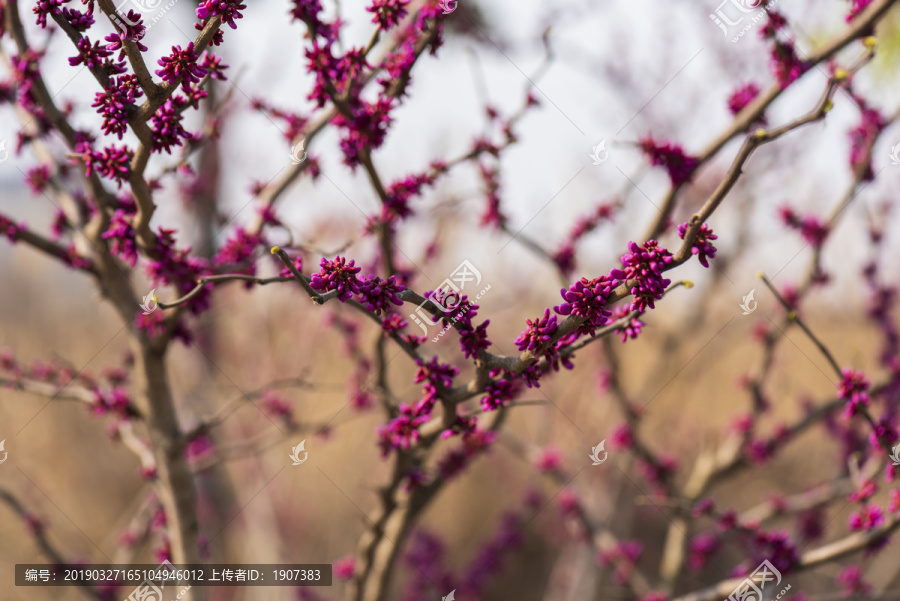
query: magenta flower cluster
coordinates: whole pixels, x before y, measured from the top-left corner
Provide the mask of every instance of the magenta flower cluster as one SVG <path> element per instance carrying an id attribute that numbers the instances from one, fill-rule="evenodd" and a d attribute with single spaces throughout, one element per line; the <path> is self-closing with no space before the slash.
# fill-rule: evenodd
<path id="1" fill-rule="evenodd" d="M 816 248 L 821 248 L 829 233 L 829 226 L 814 216 L 809 215 L 801 217 L 788 206 L 784 206 L 779 209 L 779 214 L 783 223 L 789 227 L 799 231 L 804 239 L 811 245 Z"/>
<path id="2" fill-rule="evenodd" d="M 206 260 L 201 258 L 190 255 L 190 247 L 178 248 L 174 236 L 175 230 L 159 227 L 155 248 L 149 255 L 154 258 L 148 260 L 146 264 L 147 272 L 155 284 L 161 283 L 174 285 L 180 295 L 185 295 L 195 287 L 198 279 L 209 273 L 209 267 Z M 193 315 L 197 315 L 209 308 L 211 301 L 211 293 L 210 286 L 206 286 L 199 294 L 191 299 L 187 305 Z M 159 311 L 154 313 L 150 316 L 163 314 Z"/>
<path id="3" fill-rule="evenodd" d="M 508 404 L 520 393 L 521 389 L 520 380 L 508 372 L 501 370 L 492 370 L 489 375 L 492 378 L 485 387 L 485 395 L 481 401 L 481 409 L 486 412 L 495 410 Z"/>
<path id="4" fill-rule="evenodd" d="M 398 295 L 406 287 L 396 282 L 396 276 L 392 275 L 386 280 L 370 274 L 366 280 L 359 281 L 358 286 L 360 301 L 366 306 L 367 310 L 378 315 L 391 310 L 392 305 L 402 306 L 403 302 Z"/>
<path id="5" fill-rule="evenodd" d="M 845 417 L 849 418 L 857 414 L 868 407 L 870 403 L 869 391 L 870 383 L 863 372 L 854 370 L 853 368 L 845 368 L 842 372 L 842 378 L 838 385 L 838 397 L 846 400 L 845 409 Z"/>
<path id="6" fill-rule="evenodd" d="M 240 0 L 203 0 L 196 10 L 197 17 L 204 20 L 217 16 L 221 17 L 223 22 L 229 25 L 230 29 L 236 29 L 237 26 L 234 20 L 244 17 L 238 12 L 247 8 Z"/>
<path id="7" fill-rule="evenodd" d="M 106 58 L 110 56 L 112 52 L 98 42 L 91 43 L 87 37 L 83 37 L 77 42 L 76 47 L 79 51 L 79 55 L 68 59 L 70 66 L 75 66 L 82 64 L 91 69 L 98 69 L 102 67 Z"/>
<path id="8" fill-rule="evenodd" d="M 196 84 L 206 75 L 207 70 L 197 64 L 198 56 L 195 51 L 194 43 L 190 42 L 183 50 L 180 45 L 173 46 L 171 54 L 158 59 L 158 63 L 162 68 L 156 71 L 156 75 L 169 84 L 181 83 L 182 89 L 187 95 L 191 93 L 191 84 Z"/>
<path id="9" fill-rule="evenodd" d="M 114 134 L 121 140 L 127 130 L 129 110 L 143 93 L 139 86 L 135 75 L 123 75 L 111 80 L 109 86 L 102 92 L 97 93 L 92 107 L 99 108 L 97 112 L 103 116 L 102 130 L 106 134 Z"/>
<path id="10" fill-rule="evenodd" d="M 407 12 L 406 8 L 410 0 L 373 0 L 372 4 L 365 10 L 374 14 L 372 22 L 377 23 L 382 30 L 387 30 L 392 28 L 398 24 L 406 16 Z"/>
<path id="11" fill-rule="evenodd" d="M 593 336 L 597 328 L 607 324 L 612 313 L 606 306 L 607 300 L 612 292 L 622 282 L 611 276 L 603 275 L 590 280 L 584 277 L 560 292 L 565 303 L 554 307 L 554 311 L 561 315 L 573 315 L 585 319 L 578 333 Z"/>
<path id="12" fill-rule="evenodd" d="M 553 254 L 552 258 L 564 276 L 568 277 L 575 270 L 575 244 L 582 238 L 595 229 L 603 222 L 611 219 L 617 206 L 616 202 L 605 202 L 597 206 L 593 213 L 578 220 L 563 245 Z"/>
<path id="13" fill-rule="evenodd" d="M 645 312 L 647 308 L 655 308 L 654 301 L 662 298 L 666 288 L 672 281 L 662 276 L 667 265 L 673 261 L 671 253 L 658 245 L 657 241 L 651 240 L 640 246 L 633 242 L 629 242 L 629 253 L 622 256 L 621 261 L 623 269 L 610 271 L 610 276 L 624 282 L 635 280 L 630 292 L 634 297 L 631 304 L 631 311 Z"/>
<path id="14" fill-rule="evenodd" d="M 333 261 L 323 258 L 320 263 L 321 271 L 317 274 L 313 274 L 310 282 L 313 289 L 321 292 L 334 290 L 338 292 L 338 298 L 341 302 L 345 302 L 360 292 L 357 275 L 362 269 L 355 266 L 355 262 L 351 260 L 347 262 L 346 258 L 337 255 Z"/>
<path id="15" fill-rule="evenodd" d="M 530 351 L 535 354 L 546 352 L 549 345 L 557 328 L 557 316 L 551 314 L 549 308 L 544 310 L 544 315 L 533 320 L 530 319 L 526 320 L 527 328 L 517 338 L 513 343 L 516 344 L 519 351 Z"/>
<path id="16" fill-rule="evenodd" d="M 760 87 L 756 84 L 752 82 L 742 85 L 731 94 L 727 102 L 729 110 L 732 115 L 736 115 L 754 100 L 760 92 Z"/>
<path id="17" fill-rule="evenodd" d="M 850 160 L 851 168 L 855 171 L 861 171 L 863 180 L 870 181 L 874 179 L 874 172 L 872 164 L 871 148 L 886 125 L 885 119 L 880 112 L 868 106 L 861 98 L 856 101 L 861 106 L 861 119 L 859 125 L 849 133 L 851 143 Z"/>
<path id="18" fill-rule="evenodd" d="M 491 344 L 487 334 L 487 330 L 490 320 L 486 320 L 476 327 L 472 327 L 471 323 L 471 319 L 468 315 L 469 321 L 461 324 L 459 328 L 459 336 L 460 346 L 466 358 L 474 358 L 478 357 L 480 351 L 488 349 Z M 477 307 L 477 305 L 472 306 Z"/>
<path id="19" fill-rule="evenodd" d="M 130 216 L 122 209 L 117 209 L 110 220 L 110 224 L 108 228 L 102 235 L 103 239 L 111 240 L 111 245 L 110 250 L 133 267 L 135 266 L 138 258 L 137 245 L 135 238 L 135 232 L 130 220 Z"/>
<path id="20" fill-rule="evenodd" d="M 134 154 L 132 150 L 125 146 L 118 147 L 111 145 L 100 152 L 92 150 L 89 142 L 83 141 L 76 145 L 76 152 L 84 163 L 86 168 L 86 175 L 90 176 L 94 171 L 106 178 L 115 180 L 120 186 L 132 174 L 130 165 Z"/>
<path id="21" fill-rule="evenodd" d="M 692 254 L 697 255 L 700 263 L 707 268 L 709 267 L 708 259 L 714 258 L 717 250 L 712 242 L 718 238 L 707 224 L 703 222 L 691 250 Z M 679 225 L 678 229 L 679 237 L 684 239 L 686 233 L 690 226 L 689 222 Z"/>
<path id="22" fill-rule="evenodd" d="M 653 140 L 649 135 L 640 140 L 640 147 L 653 166 L 661 166 L 665 168 L 673 186 L 679 186 L 689 181 L 700 163 L 699 159 L 686 153 L 680 145 L 667 142 L 661 143 Z"/>

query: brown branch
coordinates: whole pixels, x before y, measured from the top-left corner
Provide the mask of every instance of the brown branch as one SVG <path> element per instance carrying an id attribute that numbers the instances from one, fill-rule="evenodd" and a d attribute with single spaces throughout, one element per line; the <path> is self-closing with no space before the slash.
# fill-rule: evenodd
<path id="1" fill-rule="evenodd" d="M 858 532 L 839 540 L 802 554 L 791 574 L 799 573 L 842 558 L 853 553 L 863 550 L 876 543 L 897 529 L 900 524 L 900 520 L 890 519 L 883 525 L 868 532 Z M 718 601 L 729 596 L 744 578 L 732 578 L 701 590 L 677 597 L 672 601 Z"/>
<path id="2" fill-rule="evenodd" d="M 42 524 L 35 522 L 36 518 L 26 509 L 24 504 L 11 492 L 5 488 L 0 487 L 0 500 L 8 506 L 25 522 L 29 524 L 29 528 L 41 552 L 51 560 L 56 566 L 64 566 L 69 565 L 67 561 L 50 541 Z M 101 601 L 106 598 L 98 590 L 82 582 L 78 582 L 80 586 L 93 597 Z"/>
<path id="3" fill-rule="evenodd" d="M 871 4 L 854 19 L 844 32 L 827 42 L 817 51 L 811 54 L 805 64 L 809 67 L 808 71 L 812 71 L 813 67 L 830 58 L 855 40 L 867 35 L 872 29 L 874 25 L 899 0 L 879 0 Z M 734 123 L 712 142 L 697 156 L 699 160 L 698 169 L 712 158 L 733 138 L 748 130 L 753 124 L 759 122 L 766 109 L 788 89 L 774 83 L 769 89 L 759 95 L 735 116 Z M 660 213 L 644 237 L 645 240 L 654 239 L 665 229 L 666 222 L 673 210 L 678 193 L 683 186 L 674 186 L 667 195 L 662 205 Z"/>

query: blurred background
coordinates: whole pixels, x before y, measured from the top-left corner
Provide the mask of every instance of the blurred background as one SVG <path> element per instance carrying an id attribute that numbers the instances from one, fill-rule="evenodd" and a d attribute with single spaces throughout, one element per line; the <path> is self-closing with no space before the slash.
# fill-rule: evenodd
<path id="1" fill-rule="evenodd" d="M 399 229 L 397 243 L 419 293 L 432 288 L 465 259 L 477 267 L 490 291 L 479 302 L 479 319 L 490 318 L 492 351 L 510 353 L 526 319 L 559 302 L 560 275 L 521 241 L 527 237 L 552 253 L 564 245 L 575 222 L 603 202 L 620 200 L 622 212 L 578 243 L 575 276 L 594 277 L 616 267 L 630 240 L 641 241 L 670 185 L 663 170 L 650 168 L 635 144 L 647 132 L 698 153 L 732 122 L 727 97 L 745 82 L 771 85 L 768 50 L 755 31 L 734 43 L 712 21 L 713 2 L 619 0 L 553 3 L 461 0 L 437 57 L 426 56 L 414 67 L 411 91 L 375 161 L 387 182 L 425 170 L 432 159 L 458 157 L 490 130 L 486 104 L 508 117 L 521 107 L 529 88 L 539 104 L 515 124 L 517 142 L 500 155 L 501 206 L 517 236 L 475 227 L 486 206 L 484 185 L 474 164 L 463 164 L 414 201 L 417 214 Z M 840 92 L 829 117 L 762 148 L 747 163 L 744 176 L 711 221 L 720 253 L 709 270 L 691 260 L 671 277 L 694 281 L 658 302 L 639 339 L 592 345 L 576 354 L 575 369 L 550 376 L 522 398 L 537 402 L 513 409 L 498 445 L 446 489 L 421 518 L 404 553 L 434 534 L 444 547 L 441 566 L 463 578 L 512 510 L 523 516 L 518 540 L 504 546 L 482 599 L 621 599 L 625 590 L 597 574 L 594 552 L 573 537 L 558 506 L 563 489 L 575 491 L 596 520 L 621 538 L 643 540 L 642 568 L 652 575 L 658 568 L 669 511 L 646 501 L 653 489 L 635 469 L 630 454 L 608 443 L 624 417 L 607 385 L 611 354 L 620 361 L 622 387 L 645 414 L 640 435 L 655 451 L 677 459 L 681 484 L 697 456 L 725 438 L 729 425 L 752 401 L 739 380 L 760 370 L 759 332 L 782 320 L 784 311 L 756 277 L 762 271 L 780 288 L 798 284 L 809 270 L 814 250 L 779 220 L 782 205 L 827 219 L 852 185 L 849 132 L 860 122 L 858 107 Z M 313 307 L 299 288 L 278 284 L 246 290 L 238 285 L 217 292 L 212 310 L 193 323 L 194 344 L 174 346 L 169 363 L 183 424 L 195 423 L 226 403 L 279 379 L 298 378 L 304 385 L 280 390 L 299 426 L 288 435 L 251 404 L 241 408 L 208 438 L 213 450 L 197 450 L 202 528 L 214 561 L 252 563 L 332 563 L 353 554 L 388 472 L 375 443 L 381 413 L 352 404 L 354 364 L 333 320 L 355 321 L 364 354 L 382 331 L 340 306 Z M 80 404 L 0 389 L 0 432 L 10 459 L 0 467 L 0 482 L 17 493 L 68 557 L 90 563 L 153 562 L 159 542 L 137 458 L 106 435 L 107 424 Z M 201 227 L 200 208 L 182 178 L 163 183 L 153 226 L 178 227 L 178 242 L 211 254 L 254 212 L 253 182 L 269 183 L 291 164 L 285 126 L 252 109 L 252 100 L 301 113 L 310 110 L 301 25 L 287 23 L 287 2 L 254 2 L 217 52 L 231 68 L 215 93 L 224 103 L 218 153 L 218 215 L 213 229 Z M 95 375 L 123 360 L 128 332 L 86 277 L 4 240 L 0 249 L 0 347 L 11 347 L 22 362 L 58 360 Z M 869 300 L 860 272 L 871 257 L 867 230 L 876 223 L 886 235 L 880 258 L 884 274 L 897 273 L 897 214 L 883 209 L 896 198 L 900 169 L 890 161 L 891 148 L 900 142 L 900 127 L 891 126 L 873 149 L 875 180 L 862 188 L 834 225 L 821 261 L 832 280 L 803 303 L 803 316 L 844 365 L 853 365 L 878 380 L 878 329 L 865 318 Z M 291 240 L 309 250 L 306 269 L 338 251 L 366 265 L 374 247 L 363 235 L 367 217 L 380 209 L 364 173 L 343 167 L 336 134 L 327 131 L 307 150 L 320 161 L 323 178 L 302 177 L 279 202 L 283 243 Z M 841 453 L 826 431 L 806 432 L 773 462 L 712 490 L 718 506 L 741 510 L 832 478 Z M 804 401 L 833 398 L 834 379 L 823 356 L 795 329 L 779 340 L 766 390 L 773 405 L 761 436 L 802 415 Z M 880 26 L 877 58 L 854 78 L 854 90 L 888 117 L 900 109 L 900 11 L 894 9 Z M 0 506 L 0 600 L 87 599 L 77 588 L 15 589 L 12 565 L 46 560 L 15 514 Z M 67 65 L 72 45 L 58 32 L 48 45 L 44 76 L 58 99 L 75 101 L 74 122 L 97 129 L 100 121 L 89 105 L 97 86 L 88 72 Z M 0 164 L 3 212 L 46 232 L 56 211 L 46 197 L 32 194 L 22 180 L 36 159 L 27 151 Z M 782 1 L 777 8 L 790 18 L 801 57 L 843 29 L 849 2 Z M 192 0 L 179 0 L 147 33 L 150 62 L 194 36 Z M 827 65 L 808 73 L 767 111 L 769 125 L 790 121 L 814 108 L 827 82 Z M 686 221 L 716 187 L 739 146 L 732 141 L 681 193 L 674 223 Z M 345 583 L 326 589 L 221 589 L 216 600 L 343 599 Z M 748 557 L 730 549 L 684 577 L 679 589 L 691 590 L 723 580 Z M 346 45 L 364 44 L 372 32 L 364 3 L 326 3 L 348 21 Z M 412 402 L 421 394 L 413 366 L 391 345 L 390 379 L 399 397 Z M 828 565 L 789 580 L 800 591 L 831 591 L 839 566 Z M 879 587 L 897 581 L 895 550 L 866 562 L 866 579 Z M 850 507 L 840 501 L 826 511 L 824 541 L 845 534 Z M 7 105 L 0 112 L 0 137 L 11 151 L 20 125 Z M 417 571 L 401 558 L 391 593 L 400 598 Z M 448 335 L 423 350 L 453 361 L 462 355 Z M 560 485 L 534 466 L 555 460 L 573 479 Z M 605 439 L 610 460 L 591 467 L 586 454 Z M 309 461 L 293 468 L 287 455 L 304 439 Z M 591 149 L 605 139 L 609 160 L 592 165 Z M 838 62 L 846 67 L 862 53 L 861 45 L 851 44 Z M 752 289 L 759 306 L 750 316 L 738 306 Z M 680 244 L 672 228 L 659 241 L 670 249 Z M 206 469 L 204 461 L 216 451 L 231 457 Z M 120 545 L 123 533 L 139 534 L 130 549 Z M 158 173 L 169 164 L 157 156 L 148 171 Z M 33 40 L 41 38 L 30 18 L 25 25 Z M 139 267 L 132 281 L 149 281 Z M 571 596 L 551 596 L 558 586 Z"/>

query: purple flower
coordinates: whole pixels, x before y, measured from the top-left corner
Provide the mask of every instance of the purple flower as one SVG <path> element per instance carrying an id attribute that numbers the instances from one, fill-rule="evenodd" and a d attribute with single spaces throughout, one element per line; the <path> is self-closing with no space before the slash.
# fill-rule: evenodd
<path id="1" fill-rule="evenodd" d="M 397 81 L 402 84 L 402 88 L 393 90 L 395 95 L 402 97 L 411 80 L 410 72 L 417 58 L 415 46 L 415 38 L 411 37 L 402 43 L 396 51 L 387 54 L 380 65 L 383 75 L 379 77 L 378 82 L 386 92 L 395 88 Z"/>
<path id="2" fill-rule="evenodd" d="M 861 123 L 850 132 L 851 145 L 850 164 L 854 171 L 862 170 L 863 178 L 866 182 L 874 179 L 874 172 L 872 166 L 871 148 L 885 126 L 885 120 L 879 111 L 866 106 L 864 102 L 860 101 L 861 107 Z"/>
<path id="3" fill-rule="evenodd" d="M 1 214 L 0 215 L 0 236 L 6 236 L 12 243 L 16 242 L 18 236 L 21 232 L 26 231 L 27 227 L 25 223 L 17 224 L 7 217 Z"/>
<path id="4" fill-rule="evenodd" d="M 360 157 L 364 149 L 374 150 L 382 145 L 386 136 L 388 126 L 392 123 L 391 111 L 394 107 L 394 98 L 379 97 L 375 102 L 368 102 L 360 100 L 352 107 L 350 116 L 340 114 L 332 119 L 332 124 L 344 129 L 344 135 L 339 142 L 344 155 L 344 163 L 350 167 L 355 167 L 360 164 Z"/>
<path id="5" fill-rule="evenodd" d="M 465 324 L 459 328 L 460 346 L 466 358 L 476 358 L 481 350 L 486 350 L 491 344 L 487 336 L 487 330 L 490 320 L 485 321 L 473 329 L 470 324 Z"/>
<path id="6" fill-rule="evenodd" d="M 101 47 L 99 42 L 95 42 L 93 46 L 87 37 L 82 37 L 78 42 L 76 46 L 79 51 L 79 55 L 75 57 L 71 57 L 67 60 L 71 66 L 76 66 L 82 63 L 90 69 L 95 69 L 101 67 L 105 59 L 113 53 L 105 48 L 107 47 Z"/>
<path id="7" fill-rule="evenodd" d="M 850 10 L 846 17 L 846 21 L 849 23 L 860 13 L 864 10 L 871 4 L 872 0 L 851 0 L 852 5 Z"/>
<path id="8" fill-rule="evenodd" d="M 435 393 L 439 387 L 447 388 L 451 387 L 455 376 L 460 372 L 456 367 L 447 363 L 441 363 L 436 355 L 429 362 L 425 363 L 418 360 L 416 362 L 419 367 L 415 379 L 415 383 L 426 382 L 426 395 L 431 391 Z"/>
<path id="9" fill-rule="evenodd" d="M 393 312 L 389 312 L 382 320 L 382 327 L 386 335 L 390 333 L 397 333 L 408 325 L 408 322 L 404 320 L 400 314 Z"/>
<path id="10" fill-rule="evenodd" d="M 403 302 L 397 294 L 406 289 L 403 285 L 396 282 L 396 276 L 392 275 L 386 280 L 370 274 L 367 279 L 358 282 L 359 300 L 365 305 L 367 310 L 378 315 L 391 309 L 393 305 L 402 306 Z"/>
<path id="11" fill-rule="evenodd" d="M 386 197 L 382 211 L 382 221 L 388 222 L 398 219 L 404 219 L 413 214 L 408 205 L 409 200 L 420 193 L 423 187 L 434 183 L 436 176 L 427 173 L 408 176 L 391 184 L 386 190 Z"/>
<path id="12" fill-rule="evenodd" d="M 207 50 L 203 52 L 198 63 L 201 68 L 207 71 L 211 78 L 226 81 L 224 71 L 229 66 L 221 64 L 222 58 Z"/>
<path id="13" fill-rule="evenodd" d="M 882 510 L 877 504 L 871 503 L 864 503 L 858 512 L 852 513 L 849 518 L 849 525 L 850 529 L 855 531 L 862 530 L 867 532 L 884 524 L 884 516 Z"/>
<path id="14" fill-rule="evenodd" d="M 606 306 L 607 299 L 612 292 L 621 282 L 613 277 L 602 275 L 592 280 L 583 278 L 571 285 L 568 290 L 562 289 L 560 293 L 565 302 L 558 306 L 554 306 L 554 311 L 561 315 L 574 315 L 585 320 L 578 330 L 578 334 L 587 334 L 593 336 L 596 329 L 607 324 L 612 313 Z"/>
<path id="15" fill-rule="evenodd" d="M 809 69 L 809 65 L 798 57 L 796 53 L 793 41 L 773 40 L 773 47 L 770 59 L 771 65 L 777 79 L 782 89 L 786 88 L 793 82 Z"/>
<path id="16" fill-rule="evenodd" d="M 190 84 L 199 82 L 208 72 L 197 64 L 198 57 L 195 51 L 193 42 L 190 42 L 186 48 L 182 49 L 180 45 L 173 46 L 171 55 L 160 58 L 157 63 L 163 68 L 156 71 L 156 75 L 160 76 L 165 82 L 170 83 L 180 82 L 185 93 L 190 93 Z"/>
<path id="17" fill-rule="evenodd" d="M 863 372 L 854 370 L 853 368 L 847 368 L 842 371 L 842 379 L 838 384 L 838 397 L 847 400 L 845 407 L 845 417 L 849 418 L 855 415 L 859 412 L 861 406 L 864 408 L 868 407 L 870 400 L 868 392 L 870 383 Z"/>
<path id="18" fill-rule="evenodd" d="M 695 572 L 700 570 L 706 566 L 712 554 L 718 550 L 720 543 L 718 537 L 714 534 L 702 534 L 692 538 L 690 542 L 689 556 L 687 562 L 688 568 Z"/>
<path id="19" fill-rule="evenodd" d="M 810 244 L 816 248 L 820 248 L 829 234 L 829 226 L 813 216 L 799 217 L 790 207 L 784 206 L 779 209 L 779 213 L 783 222 L 789 227 L 800 231 L 802 237 Z"/>
<path id="20" fill-rule="evenodd" d="M 91 106 L 98 109 L 98 113 L 103 116 L 102 128 L 105 134 L 114 134 L 121 140 L 127 130 L 128 120 L 128 108 L 134 104 L 135 99 L 143 96 L 135 75 L 124 75 L 117 78 L 111 79 L 109 86 L 102 92 L 97 93 L 94 102 Z"/>
<path id="21" fill-rule="evenodd" d="M 690 180 L 699 163 L 699 159 L 685 153 L 681 146 L 668 142 L 658 143 L 649 136 L 642 138 L 639 145 L 650 161 L 651 165 L 664 167 L 667 171 L 673 186 L 679 186 Z"/>
<path id="22" fill-rule="evenodd" d="M 335 577 L 340 580 L 349 580 L 353 578 L 355 567 L 355 558 L 351 555 L 334 562 L 333 566 Z"/>
<path id="23" fill-rule="evenodd" d="M 399 415 L 384 426 L 378 428 L 379 443 L 383 458 L 387 456 L 391 449 L 402 449 L 407 450 L 419 440 L 418 426 L 426 422 L 428 417 L 424 415 L 417 415 L 413 408 L 401 402 Z"/>
<path id="24" fill-rule="evenodd" d="M 629 339 L 635 339 L 642 333 L 642 329 L 645 324 L 636 317 L 632 317 L 623 327 L 617 329 L 617 333 L 621 335 L 621 339 L 623 344 Z M 617 320 L 627 316 L 631 313 L 629 307 L 623 307 L 618 308 L 615 313 L 615 319 Z"/>
<path id="25" fill-rule="evenodd" d="M 783 574 L 789 572 L 799 561 L 799 554 L 796 545 L 791 539 L 789 534 L 785 531 L 769 532 L 758 530 L 755 536 L 755 542 L 758 547 L 756 562 L 766 558 Z"/>
<path id="26" fill-rule="evenodd" d="M 506 223 L 506 216 L 501 213 L 500 206 L 501 201 L 499 194 L 500 185 L 498 168 L 490 168 L 480 161 L 479 168 L 486 188 L 487 200 L 487 208 L 481 219 L 481 225 L 485 225 L 490 226 L 496 229 L 501 229 Z"/>
<path id="27" fill-rule="evenodd" d="M 632 430 L 630 426 L 627 422 L 623 422 L 614 429 L 611 436 L 611 448 L 616 449 L 630 449 L 634 443 L 634 439 Z"/>
<path id="28" fill-rule="evenodd" d="M 728 107 L 732 115 L 736 115 L 754 100 L 758 96 L 760 89 L 758 85 L 752 82 L 743 85 L 736 89 L 731 95 L 728 100 Z"/>
<path id="29" fill-rule="evenodd" d="M 377 23 L 382 30 L 387 30 L 397 25 L 402 18 L 407 14 L 406 6 L 409 4 L 409 0 L 373 0 L 372 5 L 365 9 L 369 12 L 374 13 L 373 23 Z"/>
<path id="30" fill-rule="evenodd" d="M 666 288 L 672 282 L 662 276 L 665 266 L 672 262 L 672 254 L 664 248 L 659 247 L 655 240 L 650 240 L 639 246 L 633 241 L 629 242 L 630 253 L 622 256 L 621 261 L 624 269 L 610 271 L 610 276 L 623 281 L 636 280 L 630 292 L 634 297 L 631 306 L 631 310 L 643 313 L 648 307 L 655 308 L 654 301 L 661 299 Z"/>
<path id="31" fill-rule="evenodd" d="M 131 170 L 130 165 L 134 152 L 125 146 L 119 147 L 111 146 L 104 148 L 102 152 L 93 151 L 87 142 L 81 142 L 75 147 L 85 164 L 87 177 L 95 171 L 102 176 L 117 181 L 119 185 L 130 176 Z"/>
<path id="32" fill-rule="evenodd" d="M 260 403 L 260 407 L 265 414 L 271 417 L 281 419 L 289 419 L 292 413 L 292 409 L 289 401 L 280 396 L 275 390 L 266 390 Z"/>
<path id="33" fill-rule="evenodd" d="M 311 288 L 321 292 L 335 290 L 339 292 L 338 298 L 341 302 L 345 302 L 360 292 L 357 274 L 362 268 L 356 267 L 353 259 L 347 264 L 345 257 L 338 256 L 332 261 L 322 258 L 320 263 L 321 271 L 317 274 L 313 274 L 311 278 Z"/>
<path id="34" fill-rule="evenodd" d="M 567 277 L 575 270 L 575 249 L 573 244 L 568 240 L 564 245 L 557 250 L 552 256 L 553 260 L 562 274 Z"/>
<path id="35" fill-rule="evenodd" d="M 133 267 L 135 266 L 138 258 L 135 231 L 126 212 L 120 209 L 117 209 L 110 220 L 110 224 L 107 230 L 102 234 L 102 238 L 112 241 L 110 251 L 124 260 Z"/>
<path id="36" fill-rule="evenodd" d="M 33 13 L 37 15 L 36 23 L 42 28 L 46 28 L 47 23 L 46 19 L 48 14 L 51 15 L 58 15 L 61 13 L 60 6 L 70 0 L 39 0 L 33 9 Z"/>
<path id="37" fill-rule="evenodd" d="M 153 151 L 165 150 L 166 153 L 171 154 L 171 146 L 182 146 L 182 138 L 189 138 L 193 137 L 182 127 L 183 108 L 186 103 L 183 97 L 176 95 L 166 100 L 164 104 L 158 108 L 152 117 Z"/>
<path id="38" fill-rule="evenodd" d="M 527 327 L 514 342 L 517 346 L 519 351 L 523 351 L 527 350 L 536 354 L 542 351 L 552 339 L 552 337 L 557 328 L 557 319 L 556 315 L 551 315 L 549 308 L 544 310 L 543 316 L 532 320 L 526 320 Z"/>
<path id="39" fill-rule="evenodd" d="M 114 387 L 111 391 L 105 391 L 95 390 L 96 402 L 93 406 L 93 413 L 99 416 L 103 416 L 111 413 L 123 418 L 127 417 L 131 408 L 131 400 L 127 392 L 122 388 L 118 387 Z"/>
<path id="40" fill-rule="evenodd" d="M 446 290 L 439 288 L 439 289 L 426 291 L 424 296 L 440 309 L 431 319 L 435 323 L 441 321 L 445 326 L 460 323 L 463 327 L 472 328 L 471 321 L 476 315 L 480 306 L 470 302 L 466 294 L 461 295 L 457 292 L 450 289 Z"/>
<path id="41" fill-rule="evenodd" d="M 105 39 L 108 43 L 106 49 L 112 52 L 119 51 L 118 59 L 122 60 L 125 54 L 124 49 L 124 41 L 131 41 L 135 43 L 138 49 L 142 52 L 146 52 L 148 48 L 140 42 L 146 33 L 146 29 L 142 22 L 142 15 L 130 9 L 125 15 L 113 15 L 112 17 L 116 30 L 111 34 L 107 35 Z"/>
<path id="42" fill-rule="evenodd" d="M 230 238 L 226 242 L 213 259 L 213 263 L 217 265 L 236 265 L 241 264 L 251 259 L 254 252 L 263 242 L 261 235 L 248 233 L 243 227 L 238 227 Z M 255 273 L 255 265 L 250 265 L 247 270 L 248 273 Z"/>
<path id="43" fill-rule="evenodd" d="M 486 412 L 492 411 L 500 407 L 508 404 L 518 393 L 521 388 L 515 378 L 507 373 L 502 378 L 496 378 L 502 372 L 491 372 L 491 377 L 496 379 L 488 382 L 485 388 L 486 395 L 482 398 L 481 403 L 482 410 Z"/>
<path id="44" fill-rule="evenodd" d="M 88 30 L 95 22 L 92 14 L 90 10 L 84 13 L 73 9 L 66 8 L 62 9 L 62 17 L 77 31 L 84 32 Z"/>
<path id="45" fill-rule="evenodd" d="M 50 167 L 44 163 L 28 170 L 26 174 L 25 180 L 31 190 L 35 195 L 39 194 L 45 189 L 51 178 L 51 174 Z"/>
<path id="46" fill-rule="evenodd" d="M 702 265 L 707 268 L 709 267 L 708 258 L 714 258 L 717 250 L 711 241 L 716 240 L 717 237 L 706 223 L 703 223 L 692 246 L 692 254 L 699 255 L 699 260 Z M 678 229 L 679 237 L 684 239 L 685 234 L 690 226 L 689 222 L 679 225 Z"/>
<path id="47" fill-rule="evenodd" d="M 198 279 L 209 272 L 209 267 L 205 259 L 190 256 L 190 248 L 177 248 L 173 230 L 160 227 L 157 236 L 157 243 L 150 255 L 155 258 L 147 262 L 147 270 L 154 283 L 161 281 L 165 284 L 174 284 L 180 295 L 185 295 L 195 287 Z M 207 286 L 187 304 L 192 314 L 197 315 L 204 311 L 209 307 L 211 300 L 211 286 Z M 153 312 L 152 316 L 163 312 Z"/>
<path id="48" fill-rule="evenodd" d="M 185 458 L 191 461 L 195 461 L 211 455 L 215 452 L 215 447 L 213 442 L 207 435 L 199 435 L 187 443 L 184 450 Z"/>
<path id="49" fill-rule="evenodd" d="M 558 448 L 551 446 L 542 450 L 535 460 L 534 463 L 537 470 L 543 473 L 553 472 L 559 469 L 562 464 L 562 453 Z"/>
<path id="50" fill-rule="evenodd" d="M 205 20 L 211 17 L 218 16 L 222 18 L 223 23 L 227 23 L 232 30 L 237 28 L 234 19 L 239 19 L 243 17 L 238 11 L 246 9 L 246 5 L 242 4 L 240 0 L 203 0 L 196 10 L 196 14 L 199 19 Z"/>
<path id="51" fill-rule="evenodd" d="M 778 33 L 787 27 L 787 20 L 782 14 L 775 10 L 767 10 L 767 16 L 768 18 L 765 24 L 761 29 L 759 33 L 762 39 L 774 39 Z"/>

